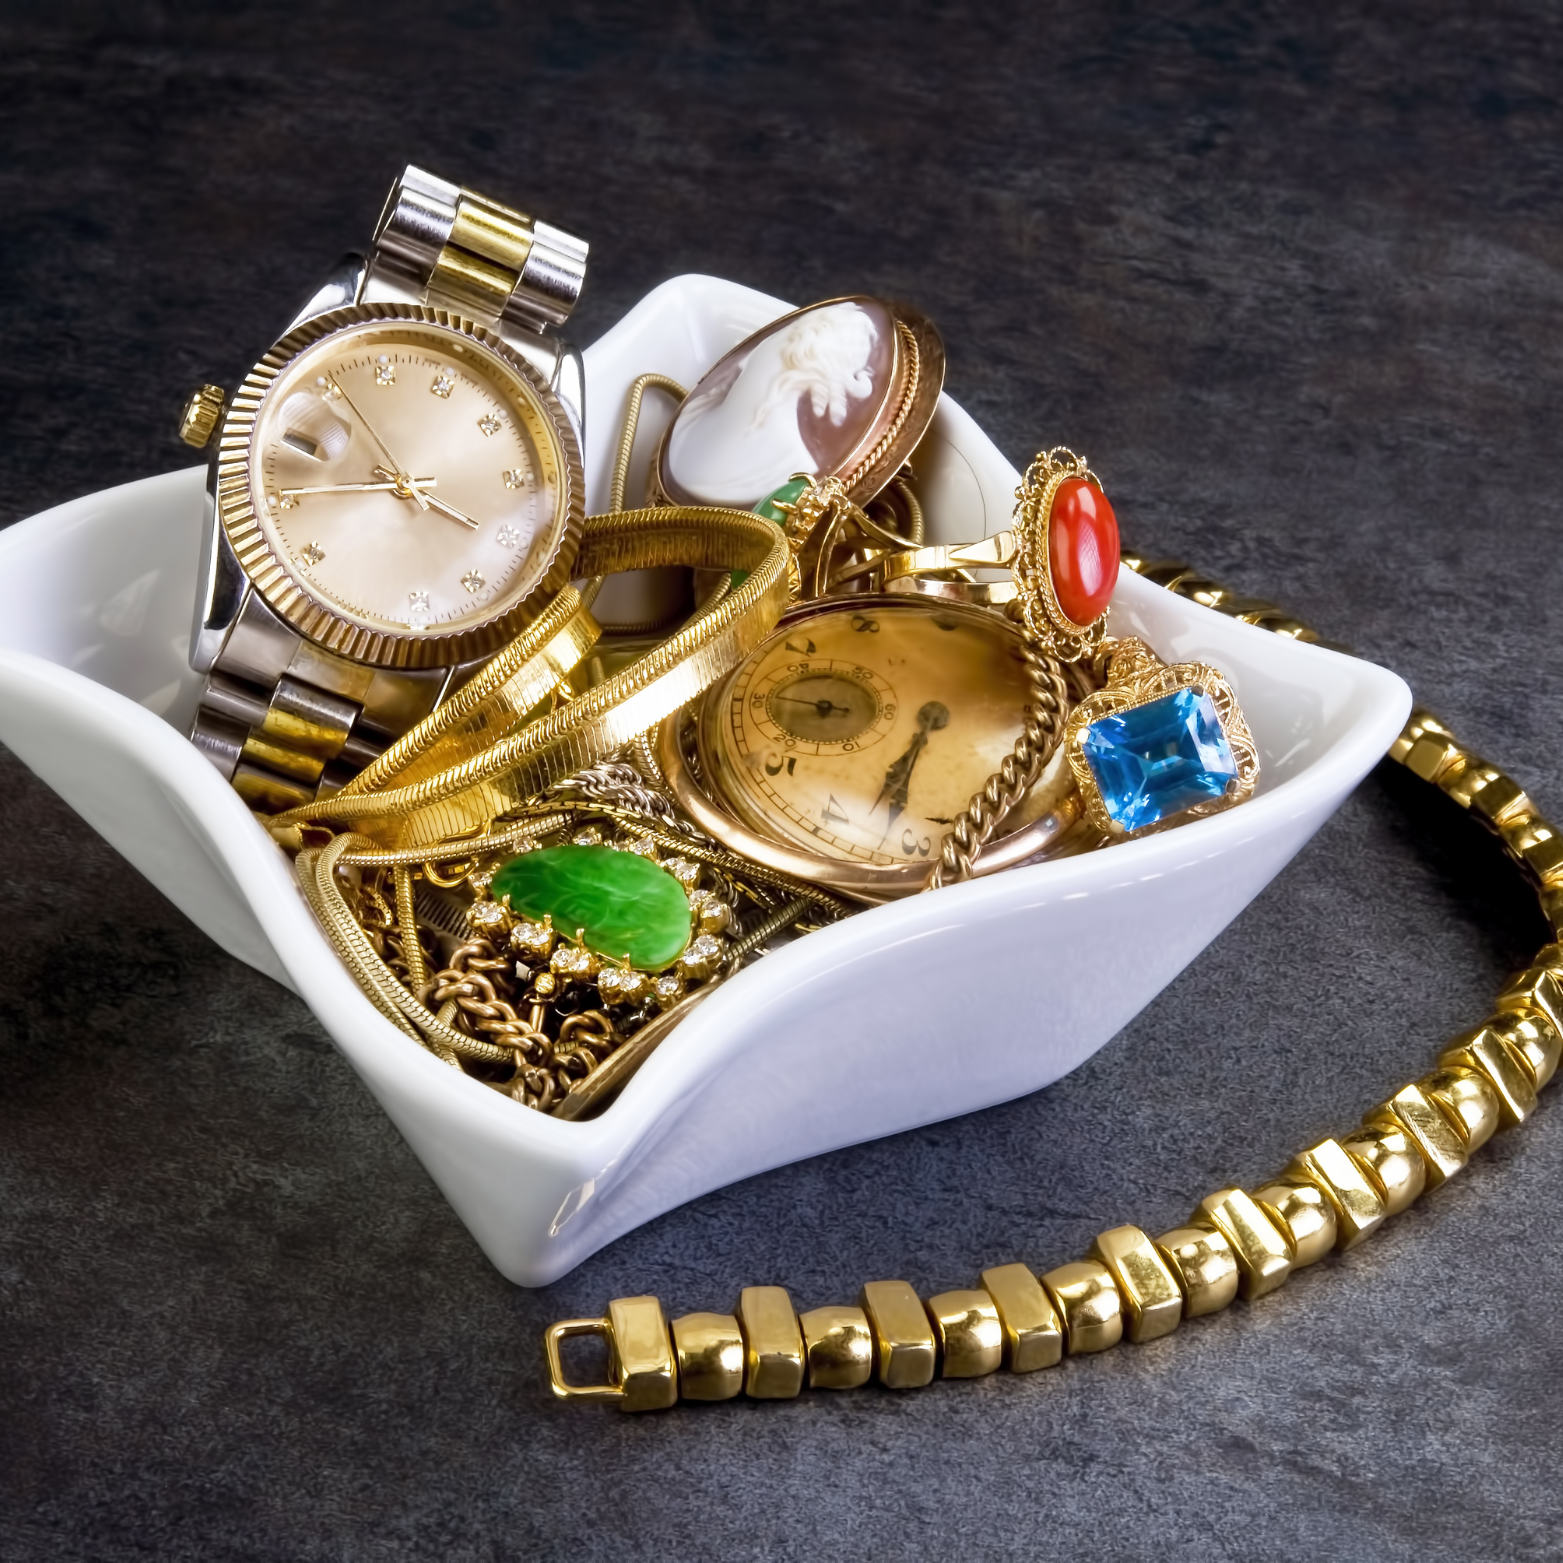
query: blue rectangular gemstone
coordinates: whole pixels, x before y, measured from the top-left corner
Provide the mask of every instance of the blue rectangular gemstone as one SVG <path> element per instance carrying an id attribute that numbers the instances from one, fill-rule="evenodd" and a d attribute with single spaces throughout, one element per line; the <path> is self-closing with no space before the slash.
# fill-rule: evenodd
<path id="1" fill-rule="evenodd" d="M 1196 688 L 1184 688 L 1143 704 L 1099 719 L 1088 727 L 1081 747 L 1112 819 L 1130 833 L 1194 806 L 1220 798 L 1237 775 L 1237 765 L 1209 695 Z"/>

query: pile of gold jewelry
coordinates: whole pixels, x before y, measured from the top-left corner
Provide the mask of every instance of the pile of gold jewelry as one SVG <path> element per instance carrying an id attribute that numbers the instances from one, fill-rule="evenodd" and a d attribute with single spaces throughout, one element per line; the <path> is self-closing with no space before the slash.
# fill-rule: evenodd
<path id="1" fill-rule="evenodd" d="M 305 898 L 375 1007 L 443 1060 L 524 1105 L 569 1120 L 600 1110 L 693 1004 L 768 948 L 883 900 L 1160 828 L 1242 802 L 1254 792 L 1258 757 L 1231 690 L 1216 668 L 1166 665 L 1142 642 L 1105 639 L 1105 613 L 1119 563 L 1116 518 L 1087 462 L 1062 447 L 1039 455 L 1018 491 L 1014 530 L 965 548 L 926 547 L 916 486 L 903 459 L 861 505 L 842 476 L 797 475 L 752 512 L 666 502 L 631 512 L 621 509 L 643 394 L 652 387 L 683 397 L 673 381 L 647 374 L 631 386 L 608 513 L 584 521 L 577 580 L 481 671 L 344 787 L 271 817 L 272 830 L 294 849 Z M 1138 713 L 1198 723 L 1227 768 L 1161 807 L 1140 797 L 1141 816 L 1124 819 L 1102 787 L 1091 749 L 1105 727 Z M 590 611 L 606 575 L 672 564 L 691 567 L 697 597 L 681 624 L 602 627 Z M 943 794 L 928 786 L 930 747 L 940 753 Z M 1008 569 L 1010 582 L 979 582 L 980 567 Z"/>

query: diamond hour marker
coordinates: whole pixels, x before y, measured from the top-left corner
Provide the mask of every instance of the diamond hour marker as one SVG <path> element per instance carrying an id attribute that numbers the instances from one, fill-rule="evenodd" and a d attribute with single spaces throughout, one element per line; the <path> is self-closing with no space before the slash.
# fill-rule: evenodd
<path id="1" fill-rule="evenodd" d="M 512 526 L 505 524 L 500 527 L 496 533 L 496 540 L 499 545 L 506 548 L 514 547 L 520 540 L 520 535 Z"/>
<path id="2" fill-rule="evenodd" d="M 428 612 L 430 605 L 430 597 L 428 592 L 423 590 L 416 590 L 409 593 L 408 601 L 410 610 L 417 612 Z"/>
<path id="3" fill-rule="evenodd" d="M 507 469 L 502 474 L 506 489 L 518 489 L 525 486 L 526 475 L 522 469 Z"/>
<path id="4" fill-rule="evenodd" d="M 375 384 L 381 386 L 390 386 L 395 384 L 395 368 L 389 361 L 387 355 L 382 355 L 375 369 Z"/>
<path id="5" fill-rule="evenodd" d="M 441 369 L 436 376 L 430 388 L 433 395 L 448 400 L 456 383 L 454 373 L 448 369 Z"/>
<path id="6" fill-rule="evenodd" d="M 486 584 L 484 576 L 476 570 L 471 570 L 461 577 L 461 584 L 469 594 L 474 594 Z"/>
<path id="7" fill-rule="evenodd" d="M 498 432 L 501 426 L 500 422 L 492 413 L 486 414 L 477 421 L 477 425 L 482 433 L 486 436 L 491 436 Z"/>
<path id="8" fill-rule="evenodd" d="M 299 556 L 307 566 L 315 566 L 326 557 L 325 552 L 315 542 L 311 542 L 305 548 L 301 550 Z"/>

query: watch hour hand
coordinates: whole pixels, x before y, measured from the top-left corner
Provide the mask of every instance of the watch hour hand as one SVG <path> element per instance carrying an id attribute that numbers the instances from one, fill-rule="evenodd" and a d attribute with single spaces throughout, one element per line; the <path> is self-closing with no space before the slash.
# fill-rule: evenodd
<path id="1" fill-rule="evenodd" d="M 455 507 L 431 495 L 426 495 L 427 505 L 469 528 L 475 530 L 480 529 L 480 524 Z"/>
<path id="2" fill-rule="evenodd" d="M 305 495 L 345 492 L 361 492 L 392 491 L 398 487 L 396 480 L 372 483 L 345 483 L 288 488 L 279 490 L 281 497 L 294 498 Z M 438 483 L 436 478 L 408 479 L 410 484 L 422 488 L 430 487 Z"/>

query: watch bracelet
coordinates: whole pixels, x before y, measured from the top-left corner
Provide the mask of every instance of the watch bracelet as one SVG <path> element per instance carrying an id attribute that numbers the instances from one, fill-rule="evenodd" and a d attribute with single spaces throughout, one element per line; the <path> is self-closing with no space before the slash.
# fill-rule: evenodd
<path id="1" fill-rule="evenodd" d="M 668 1322 L 654 1295 L 615 1299 L 605 1317 L 561 1321 L 543 1335 L 551 1388 L 562 1399 L 604 1401 L 627 1411 L 666 1409 L 681 1400 L 787 1399 L 809 1388 L 853 1388 L 876 1379 L 887 1388 L 904 1389 L 998 1371 L 1029 1372 L 1130 1340 L 1139 1344 L 1171 1333 L 1183 1320 L 1226 1308 L 1239 1295 L 1253 1302 L 1284 1284 L 1292 1271 L 1354 1246 L 1421 1196 L 1460 1171 L 1495 1132 L 1526 1121 L 1563 1055 L 1563 833 L 1547 822 L 1515 780 L 1459 742 L 1446 724 L 1417 707 L 1387 755 L 1452 800 L 1489 830 L 1536 890 L 1554 939 L 1500 990 L 1492 1017 L 1453 1038 L 1431 1070 L 1366 1113 L 1359 1128 L 1308 1147 L 1252 1193 L 1230 1186 L 1201 1199 L 1187 1223 L 1155 1238 L 1131 1224 L 1101 1232 L 1086 1257 L 1037 1275 L 1022 1262 L 985 1269 L 978 1286 L 923 1298 L 904 1280 L 868 1282 L 853 1305 L 833 1305 L 798 1313 L 781 1286 L 745 1287 L 733 1313 L 693 1313 Z M 1122 563 L 1142 577 L 1239 620 L 1303 642 L 1322 643 L 1316 632 L 1272 603 L 1235 594 L 1185 565 L 1123 550 Z M 612 1382 L 582 1385 L 566 1378 L 561 1342 L 577 1336 L 599 1336 L 607 1345 Z"/>

